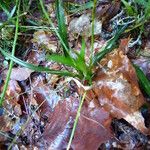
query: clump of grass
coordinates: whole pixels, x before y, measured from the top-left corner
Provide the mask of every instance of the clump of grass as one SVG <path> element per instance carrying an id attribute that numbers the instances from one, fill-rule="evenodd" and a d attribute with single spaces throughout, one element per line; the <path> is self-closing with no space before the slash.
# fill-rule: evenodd
<path id="1" fill-rule="evenodd" d="M 133 22 L 129 29 L 125 31 L 128 32 L 129 32 L 138 28 L 139 30 L 140 28 L 140 33 L 142 32 L 143 34 L 144 30 L 144 26 L 146 22 L 147 23 L 149 21 L 150 17 L 150 0 L 136 0 L 129 4 L 126 0 L 121 0 L 125 7 L 125 12 L 127 13 L 128 17 L 129 19 L 129 17 L 133 19 L 132 22 Z"/>

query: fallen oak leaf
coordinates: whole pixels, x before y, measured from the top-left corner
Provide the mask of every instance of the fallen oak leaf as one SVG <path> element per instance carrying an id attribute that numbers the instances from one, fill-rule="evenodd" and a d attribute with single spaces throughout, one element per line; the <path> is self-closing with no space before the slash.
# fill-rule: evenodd
<path id="1" fill-rule="evenodd" d="M 124 55 L 122 50 L 120 49 L 116 49 L 116 50 L 106 55 L 106 57 L 101 60 L 100 64 L 103 68 L 97 68 L 97 72 L 95 74 L 95 78 L 93 79 L 94 83 L 94 88 L 87 93 L 89 98 L 88 101 L 90 101 L 90 99 L 95 99 L 95 103 L 97 103 L 103 108 L 111 114 L 109 115 L 113 118 L 119 118 L 117 119 L 123 118 L 130 123 L 136 128 L 140 130 L 142 132 L 146 134 L 149 134 L 149 130 L 145 127 L 144 123 L 144 119 L 140 113 L 138 113 L 140 108 L 145 102 L 141 92 L 139 88 L 138 81 L 135 71 L 132 65 L 126 55 Z"/>

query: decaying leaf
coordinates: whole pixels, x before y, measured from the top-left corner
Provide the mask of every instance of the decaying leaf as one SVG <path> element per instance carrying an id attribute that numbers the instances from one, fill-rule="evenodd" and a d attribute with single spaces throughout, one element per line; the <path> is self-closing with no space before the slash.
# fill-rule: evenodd
<path id="1" fill-rule="evenodd" d="M 74 18 L 73 21 L 72 19 L 69 25 L 69 31 L 74 34 L 83 35 L 88 37 L 92 35 L 91 30 L 92 27 L 91 18 L 90 14 L 84 14 L 82 15 L 78 18 Z M 95 35 L 99 35 L 100 34 L 102 29 L 102 25 L 101 22 L 96 19 L 95 18 L 94 33 Z"/>
<path id="2" fill-rule="evenodd" d="M 96 69 L 93 85 L 93 89 L 88 91 L 86 99 L 82 108 L 80 116 L 74 137 L 71 147 L 73 149 L 85 149 L 89 150 L 94 149 L 96 150 L 101 144 L 112 137 L 113 137 L 110 127 L 111 122 L 113 118 L 123 118 L 139 130 L 144 133 L 149 134 L 149 130 L 145 127 L 144 123 L 144 119 L 138 109 L 144 104 L 144 100 L 139 88 L 135 71 L 132 65 L 126 55 L 120 49 L 116 49 L 115 51 L 110 53 L 103 59 L 101 61 L 99 65 Z M 56 96 L 51 95 L 55 95 L 50 89 L 45 87 L 46 88 L 37 88 L 34 92 L 34 99 L 39 103 L 45 101 L 42 107 L 41 105 L 40 114 L 47 116 L 48 121 L 43 136 L 46 142 L 49 149 L 55 149 L 66 148 L 69 140 L 77 110 L 79 106 L 79 98 L 70 96 L 69 98 L 64 99 L 60 99 Z M 52 96 L 50 99 L 48 101 L 48 95 Z M 81 95 L 83 93 L 79 91 Z"/>
<path id="3" fill-rule="evenodd" d="M 27 79 L 33 71 L 34 70 L 31 70 L 27 68 L 21 67 L 16 67 L 18 68 L 13 68 L 11 74 L 10 78 L 11 80 L 22 81 Z M 7 71 L 8 73 L 7 69 L 6 71 L 4 71 L 2 75 L 3 79 L 5 79 L 7 75 Z"/>
<path id="4" fill-rule="evenodd" d="M 95 101 L 101 105 L 101 107 L 108 111 L 112 117 L 119 118 L 124 118 L 136 128 L 145 133 L 147 133 L 150 131 L 145 127 L 144 123 L 144 120 L 141 114 L 139 113 L 138 112 L 140 108 L 144 103 L 144 99 L 138 85 L 137 78 L 135 71 L 129 60 L 125 54 L 124 56 L 123 51 L 122 51 L 118 49 L 113 52 L 109 54 L 103 59 L 102 60 L 94 78 L 95 86 L 91 92 L 90 90 L 88 94 L 91 99 L 95 99 Z"/>
<path id="5" fill-rule="evenodd" d="M 37 48 L 35 51 L 34 49 L 30 51 L 30 52 L 27 57 L 27 62 L 31 63 L 35 65 L 39 65 L 41 62 L 45 61 L 46 54 L 45 51 L 36 50 L 39 48 L 37 46 Z"/>
<path id="6" fill-rule="evenodd" d="M 96 12 L 97 17 L 102 20 L 102 21 L 104 24 L 114 17 L 118 12 L 120 8 L 120 0 L 117 0 L 110 2 L 106 0 L 107 1 L 101 1 L 97 7 Z"/>
<path id="7" fill-rule="evenodd" d="M 40 46 L 42 46 L 48 50 L 54 53 L 56 52 L 57 48 L 57 43 L 56 38 L 55 40 L 53 36 L 52 38 L 52 34 L 50 32 L 46 32 L 46 31 L 41 30 L 34 33 L 34 38 L 32 40 L 33 43 L 36 43 Z"/>
<path id="8" fill-rule="evenodd" d="M 86 149 L 89 150 L 93 149 L 97 150 L 101 143 L 102 143 L 112 137 L 110 130 L 106 129 L 107 123 L 107 121 L 110 122 L 109 119 L 110 119 L 108 113 L 103 108 L 99 109 L 96 108 L 96 105 L 92 104 L 88 105 L 90 104 L 85 103 L 82 110 L 78 124 L 74 138 L 71 148 L 74 149 L 78 149 L 82 150 Z M 45 139 L 50 150 L 51 149 L 61 149 L 66 148 L 69 140 L 73 125 L 73 124 L 79 103 L 79 99 L 71 97 L 70 98 L 60 101 L 56 107 L 55 107 L 54 111 L 49 113 L 48 116 L 49 124 L 47 124 L 44 134 Z"/>
<path id="9" fill-rule="evenodd" d="M 1 132 L 3 132 L 10 131 L 18 118 L 22 113 L 21 107 L 19 103 L 18 105 L 19 95 L 21 91 L 21 89 L 17 82 L 18 81 L 10 80 L 9 83 L 8 88 L 6 92 L 6 95 L 5 100 L 3 105 L 5 109 L 4 110 L 4 114 L 1 116 L 0 117 L 1 125 L 0 123 L 0 128 Z"/>

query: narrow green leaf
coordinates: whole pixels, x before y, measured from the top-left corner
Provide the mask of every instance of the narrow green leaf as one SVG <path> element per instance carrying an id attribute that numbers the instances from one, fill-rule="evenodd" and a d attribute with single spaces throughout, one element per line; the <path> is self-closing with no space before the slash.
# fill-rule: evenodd
<path id="1" fill-rule="evenodd" d="M 143 89 L 147 94 L 149 97 L 150 95 L 150 82 L 147 78 L 143 72 L 138 66 L 134 64 L 135 65 L 133 65 L 136 71 L 139 81 L 139 82 Z"/>
<path id="2" fill-rule="evenodd" d="M 76 64 L 75 68 L 85 76 L 83 77 L 86 77 L 88 73 L 88 68 L 85 61 L 85 58 L 81 56 L 78 52 L 75 52 L 77 56 L 77 58 L 75 60 L 75 66 Z"/>
<path id="3" fill-rule="evenodd" d="M 64 50 L 67 56 L 68 53 L 69 55 L 69 50 L 70 50 L 64 42 L 64 41 L 58 31 L 55 27 L 50 17 L 49 16 L 49 15 L 46 10 L 44 6 L 43 0 L 39 0 L 42 10 L 49 23 L 54 30 L 54 31 L 59 39 L 60 41 L 60 42 L 65 50 Z"/>
<path id="4" fill-rule="evenodd" d="M 16 10 L 16 6 L 14 6 L 10 13 L 8 17 L 9 19 L 12 18 Z"/>
<path id="5" fill-rule="evenodd" d="M 82 46 L 80 51 L 80 55 L 84 60 L 85 56 L 85 48 L 86 44 L 85 46 L 85 41 L 82 37 Z"/>
<path id="6" fill-rule="evenodd" d="M 11 11 L 10 13 L 9 10 L 9 9 L 3 1 L 0 1 L 0 6 L 7 15 L 9 20 L 11 18 L 12 18 L 16 10 L 16 4 Z"/>
<path id="7" fill-rule="evenodd" d="M 68 56 L 67 57 L 55 54 L 49 55 L 47 57 L 48 60 L 51 60 L 58 63 L 69 66 L 75 69 L 81 74 L 85 76 L 86 76 L 87 72 L 87 69 L 84 59 L 81 58 L 79 54 L 76 53 L 77 57 L 78 58 L 74 59 Z"/>
<path id="8" fill-rule="evenodd" d="M 125 26 L 124 26 L 117 32 L 113 38 L 109 40 L 106 46 L 102 48 L 102 49 L 99 53 L 95 55 L 93 60 L 93 64 L 95 64 L 101 60 L 106 54 L 113 50 L 113 48 L 120 35 L 124 32 L 127 26 L 126 24 Z"/>
<path id="9" fill-rule="evenodd" d="M 5 3 L 1 0 L 0 1 L 0 6 L 2 9 L 7 15 L 8 17 L 9 15 L 9 13 L 8 8 Z"/>
<path id="10" fill-rule="evenodd" d="M 58 27 L 59 33 L 63 41 L 68 49 L 69 49 L 69 46 L 67 34 L 67 29 L 65 21 L 65 16 L 63 6 L 63 1 L 61 0 L 56 0 L 56 13 L 57 17 Z M 67 53 L 65 47 L 63 47 L 64 53 L 67 57 L 68 53 L 68 51 Z"/>
<path id="11" fill-rule="evenodd" d="M 77 74 L 66 71 L 62 71 L 50 69 L 46 67 L 38 66 L 25 62 L 13 56 L 12 56 L 8 53 L 3 50 L 0 50 L 3 55 L 9 59 L 22 66 L 38 72 L 46 72 L 52 74 L 56 74 L 62 76 L 78 77 L 80 76 L 78 75 Z"/>
<path id="12" fill-rule="evenodd" d="M 73 60 L 69 57 L 67 57 L 55 54 L 51 54 L 53 55 L 47 55 L 47 60 L 51 60 L 58 63 L 69 66 L 74 67 L 74 65 Z"/>
<path id="13" fill-rule="evenodd" d="M 19 22 L 20 7 L 20 1 L 18 0 L 16 2 L 16 6 L 18 7 L 17 10 L 17 16 L 15 24 L 16 28 L 15 29 L 15 34 L 13 43 L 12 47 L 12 51 L 10 56 L 14 57 L 13 56 L 15 55 L 15 51 L 18 37 Z M 4 100 L 5 94 L 6 93 L 10 78 L 13 66 L 13 62 L 11 59 L 9 66 L 8 72 L 6 78 L 6 79 L 2 92 L 0 96 L 1 96 L 0 103 L 0 108 L 2 105 Z"/>
<path id="14" fill-rule="evenodd" d="M 93 1 L 89 1 L 91 2 L 86 2 L 88 3 L 83 4 L 79 7 L 68 11 L 71 13 L 75 13 L 81 11 L 85 11 L 83 10 L 89 9 L 93 7 Z"/>
<path id="15" fill-rule="evenodd" d="M 127 2 L 125 0 L 121 0 L 125 7 L 128 15 L 132 15 L 130 16 L 134 15 L 134 11 L 135 12 L 133 7 Z"/>

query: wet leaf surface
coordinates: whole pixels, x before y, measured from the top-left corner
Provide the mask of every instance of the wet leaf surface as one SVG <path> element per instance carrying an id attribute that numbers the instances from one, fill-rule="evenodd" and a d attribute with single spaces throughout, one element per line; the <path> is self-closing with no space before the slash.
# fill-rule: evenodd
<path id="1" fill-rule="evenodd" d="M 29 79 L 30 74 L 34 71 L 27 68 L 19 67 L 17 68 L 13 68 L 12 71 L 10 78 L 11 80 L 22 81 L 27 79 L 28 77 Z M 3 79 L 6 79 L 7 73 L 7 71 L 4 71 L 2 77 L 3 75 Z"/>
<path id="2" fill-rule="evenodd" d="M 104 127 L 104 126 L 109 119 L 108 113 L 104 110 L 102 109 L 98 109 L 94 106 L 90 109 L 89 106 L 84 105 L 80 117 L 76 131 L 73 141 L 72 145 L 72 149 L 97 149 L 100 144 L 105 141 L 111 137 L 112 137 L 111 132 Z M 48 115 L 49 117 L 48 118 L 49 124 L 46 125 L 46 128 L 44 134 L 45 139 L 46 139 L 50 149 L 62 149 L 67 147 L 67 145 L 71 132 L 73 125 L 74 120 L 77 110 L 79 104 L 79 100 L 76 98 L 70 97 L 70 98 L 60 101 L 56 107 L 55 106 L 54 112 L 52 112 Z"/>

